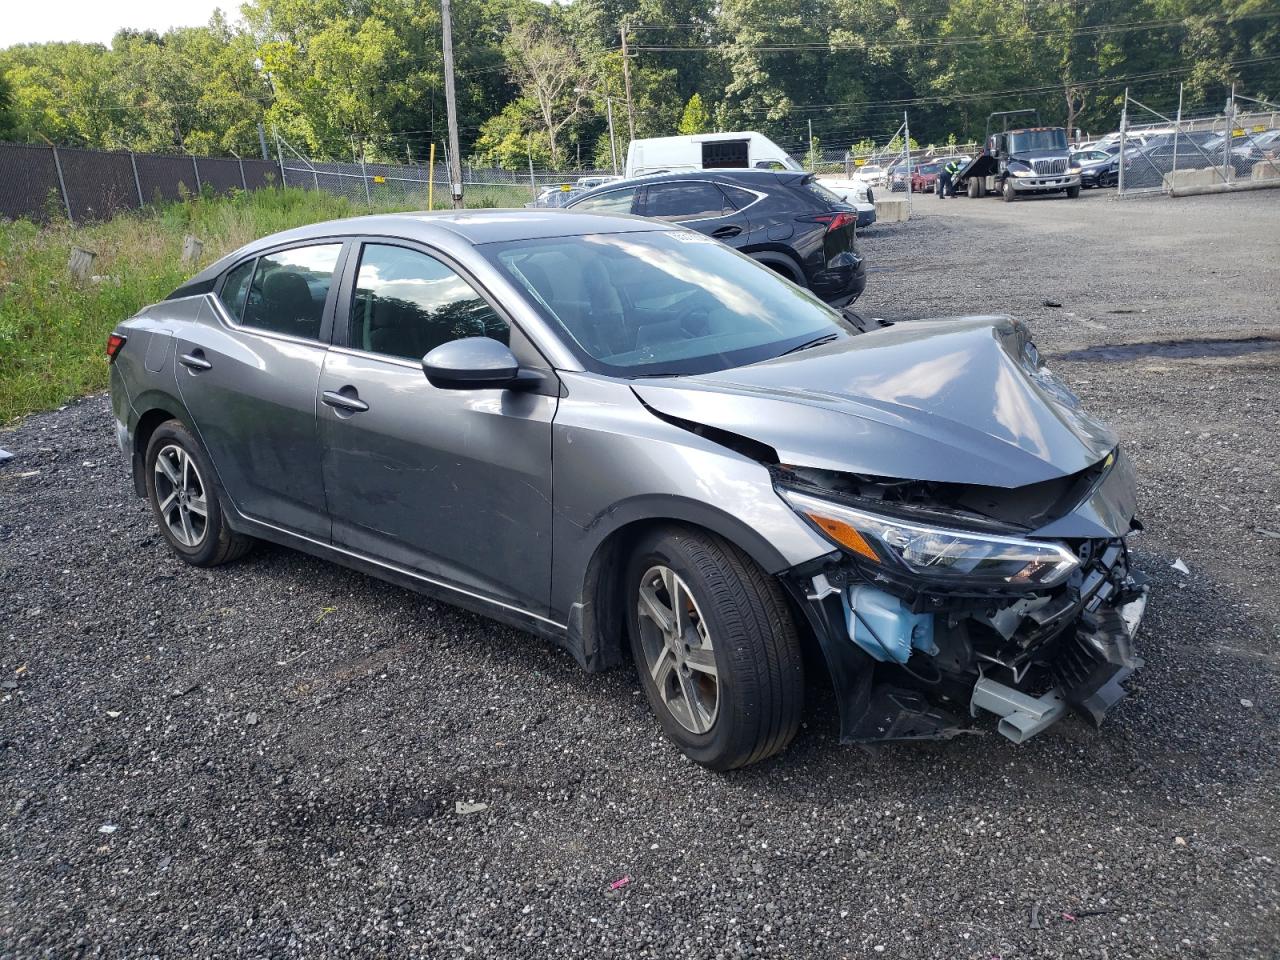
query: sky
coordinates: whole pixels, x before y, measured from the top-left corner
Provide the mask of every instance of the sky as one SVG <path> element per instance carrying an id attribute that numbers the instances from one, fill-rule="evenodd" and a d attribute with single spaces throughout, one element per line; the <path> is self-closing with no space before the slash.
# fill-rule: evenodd
<path id="1" fill-rule="evenodd" d="M 0 19 L 0 48 L 20 43 L 59 41 L 76 41 L 109 43 L 115 32 L 122 27 L 163 31 L 173 26 L 193 26 L 206 24 L 215 7 L 221 7 L 233 21 L 239 19 L 239 0 L 126 0 L 120 4 L 100 0 L 0 0 L 0 6 L 6 8 Z"/>

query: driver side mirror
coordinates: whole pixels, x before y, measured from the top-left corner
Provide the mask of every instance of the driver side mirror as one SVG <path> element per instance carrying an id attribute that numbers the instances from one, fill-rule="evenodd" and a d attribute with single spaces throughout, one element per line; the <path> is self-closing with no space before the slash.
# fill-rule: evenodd
<path id="1" fill-rule="evenodd" d="M 507 346 L 489 337 L 469 337 L 448 342 L 433 349 L 422 358 L 422 367 L 428 381 L 437 388 L 458 390 L 505 389 L 523 381 L 518 360 Z"/>

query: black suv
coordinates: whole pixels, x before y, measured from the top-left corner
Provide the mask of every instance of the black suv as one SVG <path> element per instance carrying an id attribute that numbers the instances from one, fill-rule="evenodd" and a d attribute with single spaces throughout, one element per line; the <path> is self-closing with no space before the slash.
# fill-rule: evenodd
<path id="1" fill-rule="evenodd" d="M 567 206 L 572 210 L 632 214 L 679 223 L 721 241 L 769 267 L 838 308 L 853 302 L 865 287 L 865 268 L 855 237 L 857 211 L 821 185 L 809 172 L 746 170 L 704 170 L 658 174 L 609 184 L 574 198 Z"/>

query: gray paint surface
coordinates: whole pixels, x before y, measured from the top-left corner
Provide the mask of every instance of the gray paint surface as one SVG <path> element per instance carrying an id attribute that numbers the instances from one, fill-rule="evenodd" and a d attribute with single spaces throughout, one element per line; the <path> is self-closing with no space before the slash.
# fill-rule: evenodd
<path id="1" fill-rule="evenodd" d="M 669 421 L 671 417 L 728 431 L 774 447 L 783 463 L 880 476 L 1013 487 L 1071 474 L 1099 462 L 1117 445 L 1112 433 L 1084 413 L 1069 391 L 1025 355 L 1026 331 L 1007 318 L 985 317 L 908 323 L 755 365 L 694 377 L 630 381 L 585 372 L 523 296 L 474 247 L 520 237 L 670 228 L 647 220 L 544 210 L 360 218 L 290 231 L 248 246 L 202 274 L 207 280 L 256 251 L 323 237 L 396 237 L 453 258 L 525 335 L 559 380 L 559 394 L 492 389 L 450 392 L 432 387 L 416 365 L 366 352 L 237 329 L 210 293 L 155 304 L 117 329 L 131 340 L 112 369 L 113 405 L 124 436 L 133 438 L 142 415 L 159 408 L 194 423 L 217 468 L 233 523 L 249 531 L 450 595 L 500 616 L 525 617 L 536 629 L 562 634 L 582 593 L 592 559 L 612 535 L 634 523 L 668 519 L 697 524 L 729 538 L 773 574 L 830 554 L 834 548 L 780 498 L 765 464 Z M 1117 535 L 1132 513 L 1132 475 L 1118 466 L 1084 503 L 1040 533 L 1047 536 Z M 176 341 L 164 370 L 148 372 L 139 361 L 161 327 Z M 322 391 L 348 388 L 370 406 L 368 412 L 343 413 L 318 401 Z M 175 358 L 202 349 L 213 367 L 189 372 Z"/>

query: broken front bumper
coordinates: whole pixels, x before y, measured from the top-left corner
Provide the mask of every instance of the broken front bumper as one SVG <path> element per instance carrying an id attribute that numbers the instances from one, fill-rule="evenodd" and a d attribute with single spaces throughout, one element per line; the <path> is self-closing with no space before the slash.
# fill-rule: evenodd
<path id="1" fill-rule="evenodd" d="M 1148 593 L 1144 576 L 1131 569 L 1122 539 L 1083 545 L 1089 559 L 1069 585 L 1044 597 L 957 597 L 923 593 L 909 602 L 869 585 L 848 561 L 829 564 L 824 568 L 793 572 L 788 584 L 820 642 L 831 674 L 839 704 L 842 742 L 943 739 L 969 731 L 973 719 L 986 712 L 999 717 L 998 731 L 1017 744 L 1035 735 L 1073 710 L 1096 726 L 1125 695 L 1123 683 L 1143 662 L 1134 654 L 1134 639 L 1145 612 Z"/>

